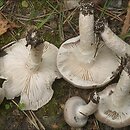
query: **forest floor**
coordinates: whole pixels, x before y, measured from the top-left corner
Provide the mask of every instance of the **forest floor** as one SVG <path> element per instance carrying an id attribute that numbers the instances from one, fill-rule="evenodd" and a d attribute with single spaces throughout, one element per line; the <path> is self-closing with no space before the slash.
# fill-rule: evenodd
<path id="1" fill-rule="evenodd" d="M 34 27 L 41 30 L 43 34 L 43 38 L 51 43 L 55 45 L 59 48 L 62 43 L 66 40 L 73 37 L 77 36 L 79 33 L 78 26 L 79 12 L 79 8 L 77 7 L 73 9 L 69 10 L 64 7 L 64 2 L 61 0 L 5 0 L 1 0 L 0 3 L 0 47 L 4 46 L 4 45 L 9 43 L 9 42 L 18 40 L 21 38 L 25 37 L 27 32 L 30 28 Z M 46 105 L 41 108 L 37 111 L 31 112 L 33 111 L 22 111 L 18 105 L 19 98 L 15 98 L 14 100 L 4 100 L 0 107 L 0 130 L 44 130 L 44 126 L 48 130 L 71 130 L 71 128 L 65 123 L 63 115 L 63 111 L 64 105 L 66 101 L 69 97 L 76 96 L 80 96 L 88 102 L 89 93 L 94 90 L 83 90 L 76 88 L 63 79 L 60 79 L 55 81 L 53 85 L 54 95 L 51 101 Z M 130 12 L 128 16 L 127 15 L 129 11 L 127 9 L 130 5 L 128 7 L 128 0 L 123 0 L 123 2 L 119 8 L 110 6 L 110 0 L 103 0 L 100 4 L 95 7 L 95 19 L 98 19 L 100 15 L 106 17 L 110 27 L 115 33 L 129 44 L 130 44 L 130 33 L 129 29 L 130 23 L 125 25 L 124 21 L 127 17 L 130 22 Z M 114 129 L 103 124 L 97 121 L 93 115 L 89 117 L 89 118 L 87 123 L 83 129 L 86 130 L 114 130 Z M 119 130 L 130 130 L 130 127 L 126 127 Z M 96 90 L 101 92 L 101 89 Z M 125 28 L 125 30 L 122 29 Z M 2 79 L 1 82 L 2 85 Z"/>

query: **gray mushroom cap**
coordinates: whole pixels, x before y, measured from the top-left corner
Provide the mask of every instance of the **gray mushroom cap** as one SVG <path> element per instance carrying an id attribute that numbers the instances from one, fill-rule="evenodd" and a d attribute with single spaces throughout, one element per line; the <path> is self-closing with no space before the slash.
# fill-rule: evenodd
<path id="1" fill-rule="evenodd" d="M 111 95 L 115 92 L 115 88 L 116 84 L 114 84 L 110 86 L 103 91 L 104 92 L 99 93 L 100 97 L 100 102 L 96 113 L 95 114 L 96 119 L 103 123 L 107 125 L 115 128 L 119 128 L 124 127 L 130 125 L 130 101 L 129 103 L 130 96 L 126 97 L 126 100 L 122 102 L 123 103 L 118 106 L 114 105 L 113 100 L 115 100 L 111 98 Z"/>
<path id="2" fill-rule="evenodd" d="M 115 128 L 119 128 L 124 127 L 130 125 L 130 68 L 130 59 L 129 57 L 129 62 L 125 65 L 124 69 L 121 74 L 118 83 L 116 84 L 109 85 L 106 89 L 99 93 L 100 99 L 100 103 L 99 101 L 97 112 L 96 110 L 95 116 L 97 119 L 98 120 L 110 126 Z"/>
<path id="3" fill-rule="evenodd" d="M 64 116 L 65 120 L 67 123 L 68 124 L 72 127 L 82 127 L 86 124 L 88 117 L 83 115 L 80 113 L 77 113 L 79 106 L 86 105 L 86 102 L 81 98 L 77 96 L 75 97 L 73 97 L 68 100 L 65 105 L 64 112 Z M 81 114 L 82 118 L 78 118 L 78 116 L 76 115 L 80 114 L 79 115 Z"/>
<path id="4" fill-rule="evenodd" d="M 96 92 L 94 93 L 92 93 L 90 98 L 90 102 L 87 104 L 82 98 L 77 96 L 69 98 L 65 104 L 64 112 L 64 116 L 65 120 L 67 123 L 68 124 L 72 127 L 77 128 L 83 127 L 86 123 L 88 119 L 88 116 L 94 113 L 97 109 L 97 108 L 99 101 L 99 97 Z"/>
<path id="5" fill-rule="evenodd" d="M 105 85 L 111 81 L 114 77 L 112 72 L 116 71 L 119 65 L 119 60 L 116 54 L 110 49 L 102 42 L 101 41 L 97 49 L 96 39 L 95 41 L 94 24 L 94 15 L 93 4 L 91 3 L 86 3 L 88 4 L 83 3 L 80 10 L 79 21 L 79 36 L 69 39 L 62 44 L 59 49 L 57 57 L 57 66 L 63 78 L 75 86 L 84 89 L 88 89 L 92 88 L 101 87 Z M 97 50 L 97 54 L 96 51 L 96 49 Z"/>

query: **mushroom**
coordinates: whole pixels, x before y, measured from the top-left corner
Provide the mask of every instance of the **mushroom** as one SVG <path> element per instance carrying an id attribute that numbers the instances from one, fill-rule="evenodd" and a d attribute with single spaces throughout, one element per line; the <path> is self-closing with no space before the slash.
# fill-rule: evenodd
<path id="1" fill-rule="evenodd" d="M 69 98 L 65 104 L 64 111 L 64 118 L 67 123 L 68 124 L 72 127 L 76 128 L 80 128 L 84 126 L 86 123 L 88 119 L 88 116 L 92 114 L 97 110 L 97 106 L 99 102 L 99 97 L 97 93 L 95 92 L 91 94 L 90 99 L 90 101 L 87 105 L 86 102 L 80 97 L 76 96 Z"/>
<path id="2" fill-rule="evenodd" d="M 4 89 L 2 88 L 0 88 L 0 104 L 3 102 L 5 95 Z"/>
<path id="3" fill-rule="evenodd" d="M 97 45 L 96 43 L 94 29 L 94 15 L 93 4 L 91 3 L 81 3 L 79 19 L 79 31 L 80 35 L 76 37 L 70 39 L 64 42 L 59 49 L 57 59 L 57 66 L 62 76 L 69 82 L 75 86 L 81 88 L 86 89 L 95 87 L 99 87 L 103 86 L 111 81 L 114 77 L 112 72 L 116 70 L 117 69 L 119 64 L 118 59 L 114 52 L 106 46 L 105 45 L 101 43 Z"/>
<path id="4" fill-rule="evenodd" d="M 98 109 L 95 114 L 95 117 L 101 122 L 107 124 L 107 125 L 115 128 L 119 128 L 124 127 L 130 125 L 130 57 L 129 57 L 123 71 L 122 72 L 120 76 L 120 78 L 117 84 L 113 84 L 108 86 L 106 89 L 99 93 L 100 99 L 100 101 L 98 105 Z"/>
<path id="5" fill-rule="evenodd" d="M 79 6 L 79 4 L 80 0 L 64 0 L 64 4 L 66 9 L 70 10 L 78 6 Z"/>
<path id="6" fill-rule="evenodd" d="M 5 56 L 1 57 L 0 58 L 1 65 L 0 72 L 1 77 L 6 79 L 4 83 L 3 82 L 3 87 L 5 90 L 5 95 L 7 99 L 12 99 L 16 97 L 21 96 L 20 101 L 21 104 L 24 104 L 24 110 L 36 110 L 44 105 L 50 101 L 53 95 L 52 84 L 56 78 L 60 78 L 61 76 L 56 66 L 56 60 L 58 49 L 54 45 L 49 43 L 49 42 L 43 40 L 39 31 L 34 29 L 33 29 L 28 32 L 26 39 L 24 38 L 16 42 L 13 42 L 2 48 L 7 53 Z"/>
<path id="7" fill-rule="evenodd" d="M 113 32 L 112 31 L 108 26 L 108 25 L 104 19 L 98 19 L 96 22 L 95 28 L 96 28 L 97 33 L 100 33 L 101 35 L 101 37 L 106 45 L 107 46 L 112 50 L 119 56 L 120 56 L 124 57 L 126 53 L 127 54 L 130 56 L 130 45 L 128 44 L 120 38 Z"/>

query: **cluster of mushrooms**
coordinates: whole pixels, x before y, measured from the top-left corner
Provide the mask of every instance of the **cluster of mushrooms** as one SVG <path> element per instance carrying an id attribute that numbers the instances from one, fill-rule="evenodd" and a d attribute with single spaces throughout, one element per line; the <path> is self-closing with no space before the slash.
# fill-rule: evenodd
<path id="1" fill-rule="evenodd" d="M 106 23 L 101 20 L 94 21 L 94 7 L 93 3 L 81 3 L 80 7 L 79 22 L 79 36 L 70 39 L 64 42 L 59 49 L 53 45 L 43 39 L 41 34 L 38 30 L 34 29 L 30 30 L 25 38 L 15 42 L 12 42 L 0 49 L 3 51 L 7 54 L 0 57 L 0 78 L 5 79 L 2 87 L 0 90 L 0 104 L 4 98 L 11 99 L 20 96 L 20 103 L 23 103 L 25 105 L 23 110 L 36 110 L 49 102 L 53 96 L 53 92 L 52 85 L 55 79 L 58 79 L 62 77 L 69 82 L 74 86 L 83 89 L 95 89 L 107 85 L 107 87 L 102 91 L 98 93 L 95 90 L 90 96 L 90 100 L 88 104 L 81 98 L 77 96 L 69 98 L 65 104 L 64 111 L 64 117 L 66 122 L 72 127 L 76 128 L 80 128 L 84 126 L 88 120 L 88 116 L 94 113 L 97 120 L 98 120 L 112 127 L 118 128 L 130 125 L 130 57 L 130 45 L 129 45 L 118 37 L 117 35 L 113 33 Z M 118 83 L 108 85 L 119 73 L 120 77 Z M 103 40 L 98 40 L 95 34 L 102 39 Z"/>

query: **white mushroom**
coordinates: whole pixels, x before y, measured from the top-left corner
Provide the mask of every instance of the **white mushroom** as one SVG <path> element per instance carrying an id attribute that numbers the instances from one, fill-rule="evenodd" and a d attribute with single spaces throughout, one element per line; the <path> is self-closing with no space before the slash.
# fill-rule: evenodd
<path id="1" fill-rule="evenodd" d="M 81 98 L 77 96 L 69 98 L 65 104 L 64 112 L 64 116 L 65 120 L 67 123 L 68 124 L 72 127 L 76 128 L 80 128 L 84 126 L 86 123 L 88 119 L 88 116 L 92 114 L 97 110 L 97 106 L 99 102 L 99 97 L 96 92 L 92 93 L 90 100 L 90 101 L 87 105 L 86 102 Z"/>
<path id="2" fill-rule="evenodd" d="M 128 58 L 129 60 L 126 65 L 120 76 L 120 78 L 117 84 L 109 85 L 106 89 L 99 93 L 100 98 L 100 102 L 99 103 L 97 112 L 95 114 L 96 118 L 103 123 L 104 123 L 112 127 L 119 128 L 124 127 L 130 125 L 130 58 Z"/>
<path id="3" fill-rule="evenodd" d="M 64 78 L 75 86 L 77 87 L 86 89 L 96 87 L 100 87 L 106 84 L 112 80 L 114 78 L 112 72 L 116 70 L 118 65 L 119 65 L 118 59 L 114 52 L 113 52 L 108 48 L 102 44 L 101 43 L 99 44 L 97 54 L 96 52 L 97 48 L 97 44 L 95 43 L 94 22 L 93 5 L 92 3 L 88 3 L 86 4 L 82 3 L 80 11 L 79 22 L 79 31 L 80 35 L 76 37 L 70 39 L 64 42 L 61 46 L 58 52 L 57 61 L 57 66 L 60 72 Z"/>
<path id="4" fill-rule="evenodd" d="M 127 54 L 130 56 L 130 45 L 125 42 L 120 38 L 113 32 L 112 31 L 108 26 L 109 25 L 105 22 L 103 21 L 105 20 L 98 19 L 96 22 L 96 30 L 100 33 L 103 40 L 105 44 L 119 56 L 120 56 L 124 57 L 126 53 Z"/>
<path id="5" fill-rule="evenodd" d="M 0 104 L 3 102 L 5 95 L 4 89 L 2 88 L 0 88 Z"/>
<path id="6" fill-rule="evenodd" d="M 25 105 L 24 110 L 36 110 L 44 105 L 49 102 L 53 95 L 52 84 L 56 78 L 60 78 L 61 77 L 56 66 L 56 61 L 57 53 L 58 49 L 52 44 L 48 43 L 50 42 L 45 41 L 41 38 L 40 33 L 36 30 L 32 30 L 28 32 L 26 39 L 24 38 L 16 42 L 11 43 L 6 46 L 3 48 L 6 53 L 8 53 L 4 56 L 0 58 L 1 65 L 0 72 L 1 77 L 6 79 L 4 83 L 3 82 L 3 87 L 5 90 L 5 94 L 7 99 L 12 99 L 18 96 L 21 96 L 20 103 L 24 104 Z"/>
<path id="7" fill-rule="evenodd" d="M 69 10 L 74 8 L 78 6 L 79 6 L 79 4 L 80 0 L 64 0 L 64 2 L 65 8 Z"/>

